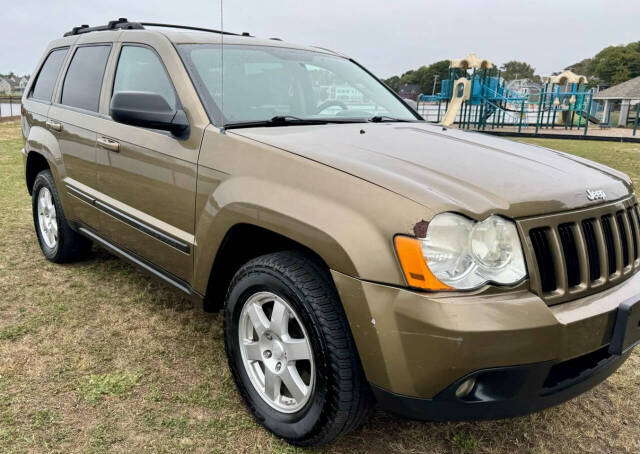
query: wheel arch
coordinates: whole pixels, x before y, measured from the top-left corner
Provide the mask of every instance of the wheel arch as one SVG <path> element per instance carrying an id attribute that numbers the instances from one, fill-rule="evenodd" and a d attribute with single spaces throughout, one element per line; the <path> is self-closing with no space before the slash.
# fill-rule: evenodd
<path id="1" fill-rule="evenodd" d="M 49 131 L 41 126 L 31 126 L 25 139 L 26 160 L 25 165 L 26 182 L 30 195 L 36 174 L 47 168 L 50 170 L 54 178 L 55 183 L 59 185 L 60 178 L 64 176 L 64 169 L 62 165 L 62 155 L 59 146 L 58 139 Z"/>
<path id="2" fill-rule="evenodd" d="M 27 154 L 25 169 L 25 176 L 27 188 L 30 195 L 32 195 L 33 186 L 37 175 L 44 170 L 51 170 L 51 166 L 49 162 L 44 155 L 36 151 L 32 151 Z"/>
<path id="3" fill-rule="evenodd" d="M 252 222 L 243 221 L 231 225 L 226 231 L 211 261 L 206 286 L 204 305 L 206 311 L 215 311 L 222 306 L 229 285 L 235 274 L 241 266 L 250 260 L 265 254 L 289 250 L 299 250 L 326 269 L 328 274 L 331 267 L 326 257 L 302 238 L 296 238 L 282 233 L 277 230 Z"/>

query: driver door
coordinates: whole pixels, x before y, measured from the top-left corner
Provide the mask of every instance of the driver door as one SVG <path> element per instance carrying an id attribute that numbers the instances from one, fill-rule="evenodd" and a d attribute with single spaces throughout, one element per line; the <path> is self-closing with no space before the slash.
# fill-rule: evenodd
<path id="1" fill-rule="evenodd" d="M 110 241 L 153 263 L 175 277 L 188 281 L 191 277 L 192 265 L 198 148 L 193 146 L 200 141 L 193 137 L 198 131 L 193 131 L 189 140 L 181 140 L 167 132 L 154 130 L 104 120 L 98 133 L 97 170 L 97 184 L 103 198 L 95 203 L 104 214 L 102 233 Z M 124 43 L 120 49 L 113 78 L 113 89 L 110 98 L 119 91 L 141 91 L 161 94 L 171 107 L 180 107 L 180 101 L 170 77 L 158 53 L 150 46 Z"/>

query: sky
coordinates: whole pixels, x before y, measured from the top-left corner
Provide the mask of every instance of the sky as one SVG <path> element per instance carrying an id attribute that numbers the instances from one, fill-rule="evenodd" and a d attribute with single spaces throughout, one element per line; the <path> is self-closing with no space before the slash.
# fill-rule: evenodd
<path id="1" fill-rule="evenodd" d="M 348 0 L 297 1 L 293 0 L 223 0 L 224 29 L 236 32 L 246 31 L 257 37 L 278 37 L 294 43 L 326 47 L 351 56 L 380 77 L 386 78 L 443 59 L 461 58 L 471 52 L 499 64 L 512 60 L 525 61 L 535 67 L 538 74 L 546 75 L 593 55 L 605 47 L 640 40 L 640 0 L 568 0 L 562 1 L 490 0 L 470 1 L 448 0 L 406 0 L 402 1 Z M 79 24 L 101 25 L 121 16 L 140 21 L 173 23 L 214 28 L 220 28 L 220 0 L 199 0 L 159 1 L 137 0 L 78 1 L 64 0 L 21 0 L 3 2 L 0 26 L 0 72 L 31 73 L 48 42 Z"/>

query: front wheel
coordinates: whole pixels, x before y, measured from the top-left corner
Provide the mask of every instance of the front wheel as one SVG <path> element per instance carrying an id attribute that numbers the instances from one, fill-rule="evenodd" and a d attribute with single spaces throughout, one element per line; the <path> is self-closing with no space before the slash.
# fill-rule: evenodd
<path id="1" fill-rule="evenodd" d="M 297 251 L 266 254 L 247 263 L 236 274 L 230 287 L 225 306 L 225 345 L 232 374 L 243 398 L 257 420 L 275 434 L 296 445 L 311 446 L 330 442 L 340 435 L 358 426 L 369 414 L 373 401 L 356 350 L 343 309 L 328 271 L 313 259 Z"/>

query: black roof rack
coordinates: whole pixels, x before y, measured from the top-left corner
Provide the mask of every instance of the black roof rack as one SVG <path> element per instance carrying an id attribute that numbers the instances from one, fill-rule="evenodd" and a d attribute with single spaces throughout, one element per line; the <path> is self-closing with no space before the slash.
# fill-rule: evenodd
<path id="1" fill-rule="evenodd" d="M 180 25 L 159 23 L 141 22 L 142 26 L 158 27 L 184 29 L 187 30 L 208 32 L 220 34 L 225 35 L 239 36 L 243 36 L 252 37 L 248 32 L 244 32 L 241 34 L 214 29 L 205 28 L 188 26 Z"/>
<path id="2" fill-rule="evenodd" d="M 72 30 L 64 34 L 65 37 L 87 33 L 95 31 L 104 31 L 122 29 L 144 29 L 141 23 L 134 22 L 130 22 L 125 18 L 119 18 L 119 19 L 111 21 L 106 25 L 90 27 L 89 25 L 83 25 L 76 27 L 72 28 Z"/>
<path id="3" fill-rule="evenodd" d="M 145 26 L 152 27 L 158 27 L 173 28 L 214 33 L 226 35 L 253 37 L 249 33 L 245 32 L 241 34 L 220 30 L 189 26 L 159 23 L 145 22 L 130 22 L 125 18 L 120 18 L 110 22 L 106 25 L 90 27 L 89 25 L 82 25 L 74 28 L 70 31 L 65 33 L 63 36 L 72 36 L 96 31 L 100 31 L 134 29 L 145 29 Z"/>

